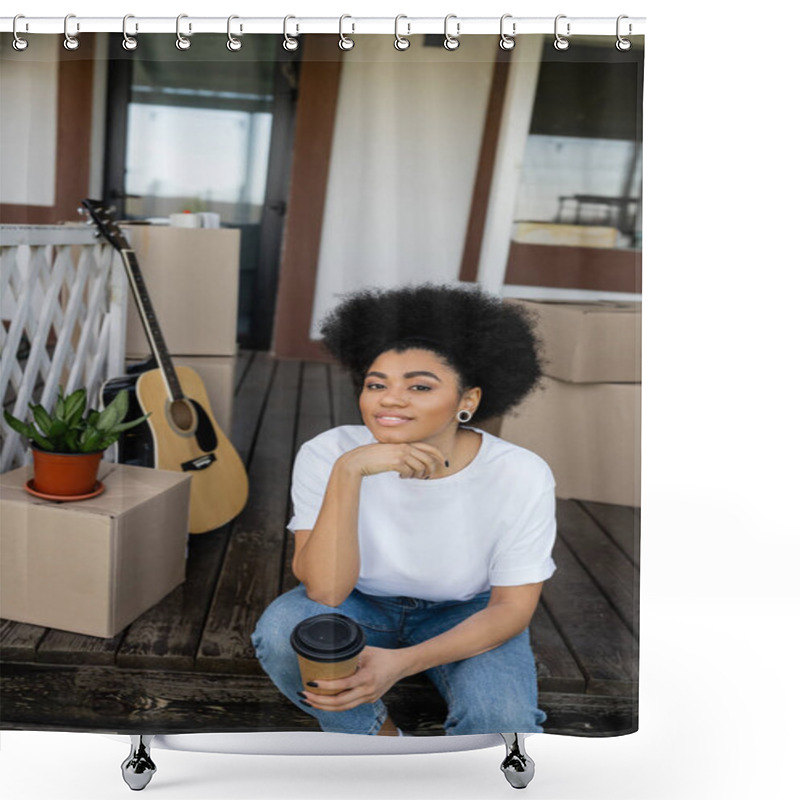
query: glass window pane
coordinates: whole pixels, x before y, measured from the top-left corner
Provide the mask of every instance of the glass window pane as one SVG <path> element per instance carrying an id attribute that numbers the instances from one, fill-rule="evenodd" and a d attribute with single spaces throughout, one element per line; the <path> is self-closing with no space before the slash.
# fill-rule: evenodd
<path id="1" fill-rule="evenodd" d="M 530 242 L 585 244 L 592 241 L 593 246 L 639 248 L 641 244 L 641 151 L 642 129 L 641 113 L 643 52 L 639 50 L 621 53 L 613 46 L 613 38 L 571 43 L 567 51 L 555 52 L 545 51 L 540 70 L 515 206 L 516 236 Z M 568 226 L 592 226 L 605 229 L 588 233 L 585 228 L 568 230 Z"/>
<path id="2" fill-rule="evenodd" d="M 274 101 L 273 70 L 276 37 L 254 37 L 248 40 L 248 53 L 240 52 L 233 59 L 225 47 L 226 37 L 212 35 L 195 38 L 187 51 L 177 51 L 172 35 L 143 36 L 134 58 L 128 118 L 125 191 L 128 197 L 125 209 L 131 217 L 165 217 L 184 210 L 219 212 L 223 224 L 244 225 L 259 222 L 265 193 Z"/>

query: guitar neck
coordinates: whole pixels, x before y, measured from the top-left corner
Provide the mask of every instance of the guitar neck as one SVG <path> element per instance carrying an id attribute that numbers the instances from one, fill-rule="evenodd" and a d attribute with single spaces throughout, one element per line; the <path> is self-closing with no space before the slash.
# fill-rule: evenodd
<path id="1" fill-rule="evenodd" d="M 139 313 L 151 350 L 157 361 L 167 387 L 171 400 L 176 401 L 184 398 L 172 360 L 167 349 L 163 334 L 159 325 L 139 266 L 134 251 L 128 248 L 119 248 Z"/>

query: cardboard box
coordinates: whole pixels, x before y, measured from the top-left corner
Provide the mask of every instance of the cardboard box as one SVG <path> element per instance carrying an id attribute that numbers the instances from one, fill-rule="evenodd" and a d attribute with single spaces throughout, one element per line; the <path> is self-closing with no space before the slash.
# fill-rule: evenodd
<path id="1" fill-rule="evenodd" d="M 52 502 L 31 497 L 22 487 L 33 474 L 30 465 L 0 475 L 0 616 L 17 621 L 100 637 L 112 637 L 185 580 L 189 503 L 190 475 L 103 462 L 99 474 L 107 490 L 97 498 L 76 502 Z"/>
<path id="2" fill-rule="evenodd" d="M 522 405 L 503 419 L 500 432 L 501 437 L 535 452 L 547 461 L 556 477 L 556 496 L 639 507 L 641 500 L 640 466 L 641 438 L 641 385 L 632 383 L 580 384 L 544 378 L 541 389 L 534 391 Z"/>
<path id="3" fill-rule="evenodd" d="M 542 342 L 545 374 L 559 380 L 580 383 L 592 383 L 641 382 L 641 302 L 595 302 L 575 303 L 507 300 L 521 306 L 537 320 L 536 329 Z"/>
<path id="4" fill-rule="evenodd" d="M 233 229 L 208 229 L 145 225 L 123 225 L 122 230 L 135 253 L 169 352 L 173 356 L 179 355 L 230 356 L 236 353 L 239 278 L 239 253 L 240 231 Z M 151 351 L 131 292 L 129 296 L 126 353 L 133 358 L 147 357 Z"/>

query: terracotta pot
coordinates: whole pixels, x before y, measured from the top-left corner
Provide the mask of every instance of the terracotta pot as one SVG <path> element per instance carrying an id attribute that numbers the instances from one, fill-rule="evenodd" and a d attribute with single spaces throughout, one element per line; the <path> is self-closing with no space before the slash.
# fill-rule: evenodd
<path id="1" fill-rule="evenodd" d="M 77 496 L 90 493 L 96 485 L 100 462 L 104 451 L 75 454 L 50 452 L 33 447 L 34 469 L 34 489 L 44 494 L 67 496 Z"/>

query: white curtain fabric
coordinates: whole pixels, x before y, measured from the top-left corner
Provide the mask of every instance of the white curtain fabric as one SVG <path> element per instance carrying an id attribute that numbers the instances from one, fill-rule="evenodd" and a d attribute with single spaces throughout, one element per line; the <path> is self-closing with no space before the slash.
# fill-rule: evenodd
<path id="1" fill-rule="evenodd" d="M 450 282 L 457 280 L 492 77 L 497 42 L 491 37 L 480 37 L 454 53 L 440 47 L 423 47 L 421 41 L 404 53 L 395 52 L 390 39 L 378 36 L 361 38 L 343 65 L 319 260 L 312 330 L 342 294 L 370 285 L 389 286 L 427 281 Z"/>

